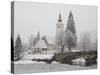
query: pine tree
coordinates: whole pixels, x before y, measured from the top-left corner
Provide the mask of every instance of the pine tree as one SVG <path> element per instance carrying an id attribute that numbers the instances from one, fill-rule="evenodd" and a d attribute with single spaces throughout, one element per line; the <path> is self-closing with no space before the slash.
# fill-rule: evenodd
<path id="1" fill-rule="evenodd" d="M 40 33 L 38 31 L 37 38 L 39 41 L 40 39 Z"/>
<path id="2" fill-rule="evenodd" d="M 75 26 L 75 24 L 72 12 L 70 11 L 69 17 L 68 18 L 66 30 L 70 30 L 74 35 L 76 33 Z"/>
<path id="3" fill-rule="evenodd" d="M 15 44 L 15 54 L 17 59 L 20 59 L 21 58 L 22 50 L 22 45 L 20 36 L 18 34 Z"/>
<path id="4" fill-rule="evenodd" d="M 74 35 L 76 33 L 75 26 L 75 24 L 72 12 L 70 11 L 69 17 L 68 18 L 66 30 L 70 30 Z"/>
<path id="5" fill-rule="evenodd" d="M 69 18 L 68 16 L 67 26 L 65 30 L 65 44 L 69 51 L 71 51 L 71 48 L 74 48 L 76 46 L 77 40 L 76 32 L 75 28 L 75 24 L 73 15 L 71 11 L 70 10 Z"/>
<path id="6" fill-rule="evenodd" d="M 37 40 L 38 42 L 40 39 L 40 33 L 38 31 L 37 36 L 35 40 L 37 44 Z"/>

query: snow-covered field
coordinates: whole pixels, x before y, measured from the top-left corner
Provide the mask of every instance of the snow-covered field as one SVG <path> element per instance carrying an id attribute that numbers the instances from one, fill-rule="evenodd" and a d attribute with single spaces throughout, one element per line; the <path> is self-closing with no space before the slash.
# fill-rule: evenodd
<path id="1" fill-rule="evenodd" d="M 45 64 L 47 62 L 43 62 L 41 61 L 42 62 L 32 61 L 32 59 L 51 59 L 53 56 L 53 54 L 27 54 L 23 56 L 23 60 L 15 61 L 14 60 L 14 64 Z M 52 62 L 55 63 L 57 62 Z"/>
<path id="2" fill-rule="evenodd" d="M 39 72 L 37 73 L 42 72 L 48 72 L 61 71 L 65 71 L 78 70 L 82 70 L 95 69 L 97 68 L 97 65 L 95 65 L 87 67 L 75 65 L 61 64 L 15 64 L 14 68 L 16 69 L 14 69 L 16 74 L 21 73 L 19 74 L 24 73 L 34 73 Z"/>
<path id="3" fill-rule="evenodd" d="M 40 62 L 28 60 L 22 60 L 24 61 L 21 60 L 19 61 L 14 62 L 14 64 L 46 64 L 46 62 L 40 61 Z M 58 62 L 54 61 L 50 64 L 61 64 Z"/>

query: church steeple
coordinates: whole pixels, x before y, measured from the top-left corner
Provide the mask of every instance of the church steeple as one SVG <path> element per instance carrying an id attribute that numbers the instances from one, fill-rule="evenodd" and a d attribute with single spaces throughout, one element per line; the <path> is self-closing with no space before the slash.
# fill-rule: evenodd
<path id="1" fill-rule="evenodd" d="M 64 25 L 62 21 L 61 13 L 59 13 L 58 21 L 56 25 L 56 41 L 57 49 L 60 53 L 61 51 L 61 50 L 63 43 L 64 30 Z"/>
<path id="2" fill-rule="evenodd" d="M 59 17 L 58 21 L 61 22 L 62 21 L 61 17 L 61 13 L 59 13 Z"/>

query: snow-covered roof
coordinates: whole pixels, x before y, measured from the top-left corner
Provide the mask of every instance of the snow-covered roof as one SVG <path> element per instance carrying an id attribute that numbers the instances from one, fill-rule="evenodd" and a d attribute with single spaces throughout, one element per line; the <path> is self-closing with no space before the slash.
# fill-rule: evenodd
<path id="1" fill-rule="evenodd" d="M 34 47 L 35 48 L 47 48 L 47 46 L 44 40 L 39 40 Z"/>

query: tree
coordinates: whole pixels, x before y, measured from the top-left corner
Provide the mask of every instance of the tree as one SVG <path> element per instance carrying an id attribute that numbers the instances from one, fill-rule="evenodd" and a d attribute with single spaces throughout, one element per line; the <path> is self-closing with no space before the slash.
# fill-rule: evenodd
<path id="1" fill-rule="evenodd" d="M 35 40 L 34 35 L 31 35 L 29 41 L 29 48 L 30 50 L 33 45 L 34 47 L 34 38 Z"/>
<path id="2" fill-rule="evenodd" d="M 22 45 L 22 50 L 26 51 L 30 48 L 29 47 L 28 43 L 23 42 Z"/>
<path id="3" fill-rule="evenodd" d="M 98 46 L 98 42 L 96 38 L 94 45 L 94 50 L 97 50 Z"/>
<path id="4" fill-rule="evenodd" d="M 67 23 L 67 27 L 65 29 L 65 36 L 64 41 L 65 39 L 65 45 L 68 49 L 68 51 L 71 51 L 71 47 L 72 48 L 76 47 L 77 43 L 77 38 L 76 34 L 75 25 L 74 19 L 71 11 L 70 12 Z"/>
<path id="5" fill-rule="evenodd" d="M 17 59 L 20 59 L 22 54 L 22 45 L 20 36 L 18 34 L 15 44 L 15 54 Z"/>
<path id="6" fill-rule="evenodd" d="M 70 30 L 74 35 L 76 33 L 75 26 L 74 18 L 72 13 L 71 10 L 68 18 L 66 30 Z"/>
<path id="7" fill-rule="evenodd" d="M 36 42 L 40 40 L 40 33 L 38 31 L 37 36 L 35 39 L 35 43 Z"/>
<path id="8" fill-rule="evenodd" d="M 34 36 L 33 45 L 34 47 L 36 43 L 36 38 Z"/>
<path id="9" fill-rule="evenodd" d="M 45 35 L 40 39 L 44 40 L 47 45 L 48 45 L 48 42 L 45 36 Z"/>
<path id="10" fill-rule="evenodd" d="M 40 33 L 38 31 L 37 36 L 37 40 L 40 40 Z"/>
<path id="11" fill-rule="evenodd" d="M 91 48 L 91 47 L 90 34 L 86 32 L 82 34 L 81 35 L 81 43 L 83 51 L 88 50 L 86 49 L 90 50 Z"/>
<path id="12" fill-rule="evenodd" d="M 68 49 L 68 51 L 72 52 L 71 51 L 71 47 L 72 48 L 76 46 L 76 42 L 75 38 L 76 40 L 76 35 L 75 35 L 69 30 L 68 30 L 64 33 L 66 34 L 65 37 L 65 44 Z"/>

